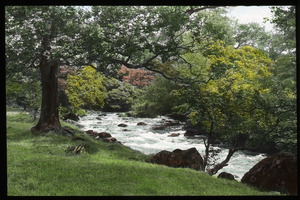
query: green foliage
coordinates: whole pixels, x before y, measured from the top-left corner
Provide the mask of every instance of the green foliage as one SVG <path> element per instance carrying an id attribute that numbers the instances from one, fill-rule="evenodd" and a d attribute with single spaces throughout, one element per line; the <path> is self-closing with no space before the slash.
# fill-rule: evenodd
<path id="1" fill-rule="evenodd" d="M 184 82 L 184 84 L 173 83 L 168 80 L 160 78 L 147 88 L 144 94 L 134 106 L 134 111 L 142 116 L 147 114 L 152 116 L 174 112 L 185 113 L 189 113 L 189 118 L 192 123 L 201 127 L 204 131 L 209 132 L 211 127 L 211 122 L 214 122 L 213 132 L 227 140 L 234 135 L 243 134 L 247 134 L 251 135 L 253 140 L 264 137 L 272 128 L 276 122 L 276 118 L 270 116 L 270 109 L 264 105 L 263 99 L 269 96 L 273 97 L 270 80 L 273 76 L 274 64 L 266 53 L 253 47 L 246 46 L 236 49 L 225 44 L 221 41 L 217 41 L 209 46 L 204 48 L 199 44 L 198 50 L 181 55 L 184 62 L 180 62 L 167 66 L 178 74 L 172 74 Z"/>
<path id="2" fill-rule="evenodd" d="M 140 90 L 139 89 L 134 87 L 130 84 L 129 83 L 121 82 L 114 78 L 110 77 L 105 77 L 104 80 L 103 84 L 105 93 L 104 100 L 105 104 L 103 108 L 104 111 L 115 111 L 124 112 L 129 111 L 134 101 L 138 95 Z"/>
<path id="3" fill-rule="evenodd" d="M 266 94 L 260 98 L 260 105 L 266 107 L 268 111 L 265 116 L 266 119 L 268 119 L 268 124 L 263 124 L 269 128 L 265 128 L 265 132 L 266 131 L 271 129 L 270 133 L 267 139 L 275 142 L 278 148 L 285 151 L 291 152 L 297 154 L 297 132 L 296 95 L 296 87 L 292 80 L 294 75 L 290 76 L 281 76 L 276 73 L 273 79 L 269 82 L 270 88 L 270 94 Z"/>
<path id="4" fill-rule="evenodd" d="M 221 8 L 215 8 L 217 9 L 212 9 L 197 13 L 196 20 L 199 23 L 198 26 L 201 27 L 196 30 L 194 35 L 197 39 L 195 40 L 202 41 L 211 42 L 219 40 L 225 41 L 226 45 L 233 45 L 234 41 L 233 35 L 233 31 L 231 25 L 232 21 L 225 15 L 227 11 L 225 9 Z"/>
<path id="5" fill-rule="evenodd" d="M 200 125 L 203 130 L 209 131 L 211 122 L 214 122 L 214 132 L 228 140 L 232 136 L 238 134 L 247 134 L 251 136 L 250 145 L 255 146 L 267 141 L 274 141 L 279 149 L 289 151 L 295 153 L 296 149 L 297 134 L 296 127 L 296 108 L 295 67 L 294 57 L 287 55 L 281 55 L 274 63 L 264 52 L 249 46 L 244 46 L 238 49 L 226 45 L 219 41 L 200 52 L 187 53 L 181 57 L 186 61 L 176 68 L 181 74 L 179 75 L 191 85 L 189 89 L 180 90 L 185 95 L 189 108 L 189 117 L 191 122 L 196 125 Z"/>
<path id="6" fill-rule="evenodd" d="M 296 39 L 295 41 L 296 35 L 296 7 L 294 6 L 290 6 L 286 8 L 278 7 L 272 7 L 271 10 L 273 14 L 273 18 L 270 20 L 275 26 L 279 32 L 283 39 L 281 45 L 285 47 L 287 51 L 288 50 L 291 50 L 294 54 L 296 50 Z"/>
<path id="7" fill-rule="evenodd" d="M 181 39 L 181 34 L 186 31 L 186 25 L 190 23 L 188 15 L 184 13 L 187 7 L 181 6 L 99 6 L 93 6 L 91 14 L 93 21 L 83 31 L 84 35 L 89 35 L 92 37 L 84 37 L 84 44 L 89 52 L 88 57 L 94 60 L 97 64 L 99 71 L 103 72 L 106 76 L 111 76 L 120 68 L 121 64 L 131 68 L 139 68 L 136 66 L 147 67 L 153 59 L 159 56 L 162 60 L 167 61 L 170 57 L 175 56 L 182 50 L 180 43 Z M 195 25 L 188 28 L 191 29 L 195 28 Z"/>
<path id="8" fill-rule="evenodd" d="M 266 32 L 263 27 L 256 23 L 243 24 L 239 24 L 236 22 L 233 27 L 234 31 L 235 46 L 238 48 L 245 45 L 255 47 L 261 50 L 268 50 L 271 37 L 271 34 Z"/>
<path id="9" fill-rule="evenodd" d="M 77 113 L 80 111 L 80 108 L 99 109 L 103 107 L 104 103 L 104 89 L 102 84 L 103 82 L 103 76 L 92 67 L 91 66 L 87 66 L 81 70 L 77 75 L 73 75 L 69 74 L 68 76 L 66 88 L 66 92 L 68 96 L 69 100 L 72 105 L 72 112 Z"/>
<path id="10" fill-rule="evenodd" d="M 147 88 L 146 86 L 144 93 L 138 98 L 133 106 L 133 114 L 138 116 L 141 117 L 154 117 L 158 115 L 164 115 L 172 112 L 175 105 L 180 105 L 179 101 L 180 102 L 184 98 L 180 97 L 176 97 L 172 92 L 180 87 L 179 85 L 173 82 L 162 77 L 158 76 Z M 179 107 L 178 109 L 177 107 L 176 111 L 180 111 Z"/>
<path id="11" fill-rule="evenodd" d="M 56 60 L 63 63 L 67 61 L 71 64 L 80 60 L 83 52 L 81 41 L 79 38 L 79 34 L 83 23 L 87 16 L 81 11 L 72 6 L 5 6 L 5 37 L 6 43 L 5 47 L 6 63 L 6 71 L 8 75 L 21 72 L 28 75 L 28 71 L 33 71 L 32 67 L 38 66 L 41 56 L 45 54 L 45 55 L 49 56 L 49 59 Z M 47 36 L 49 40 L 44 42 Z"/>
<path id="12" fill-rule="evenodd" d="M 21 80 L 9 79 L 6 83 L 6 98 L 7 104 L 16 104 L 23 107 L 25 111 L 27 109 L 38 110 L 41 104 L 41 91 L 40 82 L 38 81 Z"/>
<path id="13" fill-rule="evenodd" d="M 77 115 L 78 116 L 83 116 L 87 115 L 87 111 L 85 109 L 81 108 L 75 108 L 72 106 L 73 107 L 69 107 L 59 106 L 59 112 L 60 116 L 66 116 L 71 113 L 73 113 Z"/>
<path id="14" fill-rule="evenodd" d="M 275 141 L 278 147 L 283 150 L 295 153 L 297 152 L 297 126 L 296 103 L 296 37 L 295 14 L 295 6 L 291 6 L 286 8 L 276 7 L 272 7 L 273 18 L 269 20 L 274 24 L 278 31 L 272 38 L 269 51 L 271 57 L 275 62 L 274 75 L 272 79 L 268 84 L 270 85 L 271 95 L 264 97 L 262 101 L 268 108 L 269 106 L 268 118 L 273 119 L 272 127 L 272 131 L 269 136 L 269 140 Z"/>
<path id="15" fill-rule="evenodd" d="M 191 102 L 191 114 L 190 112 L 191 121 L 200 123 L 207 132 L 209 131 L 211 122 L 214 121 L 214 132 L 227 136 L 234 134 L 245 133 L 251 132 L 251 127 L 253 123 L 253 113 L 250 113 L 254 106 L 253 101 L 258 95 L 270 92 L 263 82 L 271 76 L 272 62 L 262 51 L 249 46 L 244 46 L 239 49 L 234 49 L 233 47 L 224 45 L 221 41 L 218 41 L 203 52 L 202 59 L 195 60 L 199 53 L 195 54 L 187 54 L 183 56 L 187 62 L 193 65 L 193 70 L 189 70 L 190 66 L 179 66 L 182 70 L 183 75 L 200 82 L 193 85 L 191 94 L 195 96 L 191 97 L 195 103 Z M 194 75 L 197 71 L 197 77 Z"/>

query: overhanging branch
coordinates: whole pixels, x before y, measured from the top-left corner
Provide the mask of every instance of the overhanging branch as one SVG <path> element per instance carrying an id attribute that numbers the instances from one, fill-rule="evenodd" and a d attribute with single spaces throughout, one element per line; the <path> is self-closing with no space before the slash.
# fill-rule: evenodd
<path id="1" fill-rule="evenodd" d="M 190 15 L 196 12 L 197 12 L 207 9 L 211 9 L 219 7 L 217 6 L 206 6 L 195 8 L 192 7 L 194 6 L 190 6 L 190 9 L 185 12 Z"/>

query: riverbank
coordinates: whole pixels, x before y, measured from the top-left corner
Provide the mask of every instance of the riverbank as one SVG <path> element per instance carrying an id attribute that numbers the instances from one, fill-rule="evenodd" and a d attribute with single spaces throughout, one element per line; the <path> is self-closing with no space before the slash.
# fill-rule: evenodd
<path id="1" fill-rule="evenodd" d="M 80 120 L 76 123 L 83 131 L 92 130 L 98 132 L 106 132 L 126 146 L 148 155 L 152 154 L 153 155 L 158 153 L 163 150 L 172 151 L 176 149 L 186 150 L 195 147 L 201 156 L 205 155 L 205 147 L 203 141 L 203 135 L 190 136 L 186 137 L 184 127 L 186 124 L 183 122 L 178 124 L 177 122 L 165 116 L 161 116 L 154 118 L 147 118 L 129 117 L 121 113 L 109 113 L 97 111 L 90 111 L 86 116 L 80 117 Z M 252 154 L 246 154 L 242 151 L 238 151 L 234 153 L 227 166 L 220 170 L 216 175 L 225 172 L 233 174 L 236 180 L 240 181 L 244 174 L 249 171 L 252 167 L 260 161 L 265 158 L 265 155 L 260 153 Z M 213 157 L 218 163 L 224 160 L 228 154 L 229 148 L 218 146 L 213 146 L 210 147 L 219 152 Z M 136 125 L 141 122 L 145 124 L 141 126 Z M 118 126 L 123 123 L 126 127 Z M 170 137 L 172 134 L 177 136 Z"/>
<path id="2" fill-rule="evenodd" d="M 107 143 L 91 139 L 77 129 L 74 135 L 84 138 L 85 152 L 79 155 L 75 155 L 71 153 L 74 147 L 80 144 L 83 144 L 81 140 L 72 141 L 70 138 L 51 133 L 40 136 L 34 136 L 28 131 L 37 122 L 32 122 L 32 118 L 23 113 L 14 115 L 7 115 L 7 120 L 6 124 L 7 132 L 7 196 L 80 196 L 123 195 L 233 195 L 275 195 L 279 193 L 261 192 L 254 188 L 238 182 L 214 178 L 204 173 L 190 169 L 174 168 L 147 163 L 148 156 L 132 150 L 123 145 Z M 62 122 L 62 125 L 71 127 L 76 129 L 76 127 L 66 123 Z"/>

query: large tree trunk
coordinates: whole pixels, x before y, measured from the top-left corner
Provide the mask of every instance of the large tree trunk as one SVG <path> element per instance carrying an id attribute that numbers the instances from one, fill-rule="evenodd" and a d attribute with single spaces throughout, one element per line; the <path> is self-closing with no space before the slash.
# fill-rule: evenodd
<path id="1" fill-rule="evenodd" d="M 40 118 L 36 126 L 32 127 L 31 131 L 36 134 L 49 131 L 62 132 L 62 128 L 60 124 L 59 118 L 58 103 L 58 81 L 57 77 L 58 69 L 58 63 L 53 61 L 49 61 L 45 56 L 41 56 L 40 67 L 41 80 L 42 92 L 42 101 Z"/>

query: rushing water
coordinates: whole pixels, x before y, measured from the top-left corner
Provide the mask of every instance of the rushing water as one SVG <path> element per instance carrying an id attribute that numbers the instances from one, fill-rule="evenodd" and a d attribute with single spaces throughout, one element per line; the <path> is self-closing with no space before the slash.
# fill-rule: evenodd
<path id="1" fill-rule="evenodd" d="M 184 150 L 195 147 L 202 156 L 204 155 L 205 148 L 201 137 L 197 138 L 188 138 L 184 136 L 185 131 L 182 128 L 183 124 L 181 125 L 175 126 L 163 131 L 161 130 L 152 130 L 152 127 L 159 125 L 165 120 L 171 120 L 165 116 L 154 118 L 144 118 L 120 117 L 118 113 L 92 112 L 86 116 L 80 118 L 78 122 L 84 131 L 91 129 L 98 132 L 107 132 L 109 133 L 124 145 L 128 146 L 145 154 L 155 154 L 163 150 L 172 151 L 176 149 L 180 149 Z M 252 155 L 248 155 L 240 151 L 238 151 L 232 156 L 227 166 L 220 170 L 218 174 L 224 171 L 234 174 L 236 179 L 240 180 L 245 173 L 266 156 L 264 154 Z M 228 149 L 223 148 L 213 147 L 221 150 L 217 156 L 219 163 L 227 157 Z M 167 137 L 172 133 L 179 133 L 180 135 L 176 137 Z M 144 122 L 148 125 L 137 126 L 137 122 Z M 118 127 L 122 123 L 127 124 L 127 127 Z"/>

